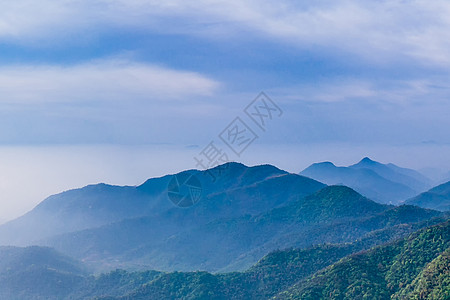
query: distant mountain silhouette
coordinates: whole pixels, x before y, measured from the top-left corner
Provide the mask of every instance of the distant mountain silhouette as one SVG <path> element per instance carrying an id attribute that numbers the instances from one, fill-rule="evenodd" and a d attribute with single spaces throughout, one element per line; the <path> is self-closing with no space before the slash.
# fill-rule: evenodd
<path id="1" fill-rule="evenodd" d="M 397 182 L 407 186 L 415 190 L 423 190 L 429 188 L 431 184 L 431 180 L 426 177 L 417 171 L 411 169 L 403 168 L 391 163 L 387 164 L 384 164 L 374 161 L 367 157 L 364 157 L 359 163 L 349 166 L 349 168 L 360 169 L 369 169 L 374 171 L 378 174 L 385 178 L 394 182 Z"/>
<path id="2" fill-rule="evenodd" d="M 173 203 L 168 198 L 167 190 L 168 184 L 173 175 L 168 175 L 163 177 L 150 179 L 139 186 L 113 186 L 105 184 L 90 185 L 83 188 L 68 191 L 48 197 L 28 213 L 14 220 L 0 226 L 0 245 L 30 245 L 34 241 L 59 234 L 97 227 L 126 219 L 154 215 L 174 208 Z M 224 193 L 239 187 L 250 186 L 271 177 L 282 175 L 287 173 L 272 166 L 266 165 L 250 168 L 238 163 L 230 163 L 221 167 L 220 174 L 215 182 L 209 173 L 216 170 L 202 171 L 193 170 L 181 172 L 177 175 L 189 172 L 195 175 L 202 183 L 204 198 L 216 193 Z M 258 212 L 258 202 L 252 204 L 248 201 L 245 207 L 232 206 L 236 214 L 241 214 Z M 306 194 L 311 193 L 319 189 L 325 185 L 311 179 L 303 178 Z M 279 204 L 286 200 L 287 199 L 272 199 Z"/>
<path id="3" fill-rule="evenodd" d="M 396 207 L 377 203 L 344 186 L 329 186 L 304 176 L 288 173 L 270 165 L 251 167 L 236 163 L 230 163 L 207 171 L 192 170 L 149 180 L 137 187 L 122 187 L 100 184 L 62 193 L 48 198 L 27 214 L 0 227 L 0 240 L 5 244 L 50 246 L 63 253 L 84 261 L 98 270 L 109 270 L 119 267 L 124 268 L 170 270 L 205 270 L 212 271 L 241 270 L 253 264 L 270 251 L 290 247 L 308 247 L 316 244 L 350 242 L 378 230 L 384 230 L 400 224 L 410 224 L 440 216 L 439 212 L 411 206 Z M 189 207 L 178 207 L 169 199 L 168 191 L 175 182 L 194 176 L 201 184 L 201 200 Z M 352 172 L 372 173 L 379 177 L 373 170 L 356 168 L 347 168 Z"/>
<path id="4" fill-rule="evenodd" d="M 346 167 L 338 167 L 330 162 L 316 163 L 305 169 L 300 174 L 320 181 L 330 185 L 339 184 L 349 186 L 365 196 L 382 203 L 391 203 L 396 204 L 403 200 L 410 198 L 431 187 L 431 181 L 416 171 L 409 169 L 401 168 L 393 164 L 382 164 L 366 157 L 356 164 Z"/>
<path id="5" fill-rule="evenodd" d="M 49 197 L 27 214 L 0 227 L 0 237 L 3 243 L 38 245 L 24 248 L 0 246 L 0 299 L 16 300 L 41 299 L 212 299 L 262 299 L 309 294 L 314 299 L 328 298 L 330 286 L 337 292 L 357 296 L 361 290 L 370 298 L 386 295 L 413 295 L 424 292 L 422 285 L 427 284 L 427 289 L 439 294 L 445 288 L 445 263 L 449 260 L 445 250 L 449 242 L 448 223 L 430 227 L 448 220 L 448 213 L 409 205 L 394 206 L 375 202 L 349 187 L 341 185 L 328 186 L 308 177 L 288 173 L 269 165 L 250 167 L 236 163 L 230 163 L 207 171 L 192 170 L 149 180 L 137 187 L 122 187 L 100 184 L 66 192 Z M 329 163 L 322 164 L 334 174 L 337 169 L 344 174 L 359 174 L 396 187 L 420 180 L 420 176 L 409 171 L 363 159 L 359 164 L 346 168 L 339 168 Z M 192 205 L 176 205 L 169 193 L 182 194 L 185 187 L 186 195 L 192 196 L 191 186 L 201 198 Z M 436 195 L 448 195 L 449 186 L 443 185 L 429 191 Z M 429 227 L 406 239 L 394 241 L 424 227 Z M 403 183 L 391 181 L 396 173 Z M 339 285 L 339 278 L 345 278 L 349 284 Z M 94 276 L 92 272 L 110 272 Z M 399 287 L 403 281 L 412 285 Z M 205 271 L 220 272 L 213 275 Z M 378 278 L 375 271 L 384 276 Z M 424 271 L 427 263 L 431 266 Z"/>
<path id="6" fill-rule="evenodd" d="M 428 191 L 406 201 L 405 200 L 405 204 L 416 205 L 420 207 L 433 209 L 443 211 L 450 211 L 450 181 L 448 182 L 433 188 Z"/>

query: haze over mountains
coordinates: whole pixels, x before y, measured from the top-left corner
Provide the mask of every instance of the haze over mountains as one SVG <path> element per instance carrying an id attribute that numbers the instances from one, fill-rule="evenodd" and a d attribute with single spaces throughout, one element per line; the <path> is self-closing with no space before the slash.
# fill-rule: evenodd
<path id="1" fill-rule="evenodd" d="M 72 252 L 76 249 L 80 252 L 87 248 L 89 252 L 77 253 L 85 258 L 105 251 L 110 254 L 102 256 L 99 260 L 110 258 L 116 255 L 125 255 L 129 251 L 137 252 L 120 260 L 133 260 L 139 256 L 140 249 L 149 243 L 164 253 L 161 244 L 174 234 L 218 220 L 253 216 L 308 195 L 324 187 L 323 184 L 308 178 L 287 173 L 271 166 L 261 166 L 249 168 L 237 163 L 229 163 L 215 183 L 208 172 L 192 171 L 202 182 L 204 198 L 197 205 L 183 209 L 172 205 L 167 196 L 167 187 L 171 176 L 152 179 L 137 187 L 117 187 L 101 184 L 67 192 L 50 197 L 44 201 L 29 213 L 0 227 L 0 237 L 3 245 L 29 245 L 33 244 L 52 245 L 58 248 L 63 248 L 67 245 L 67 251 Z M 76 241 L 81 242 L 75 248 L 66 241 Z M 158 260 L 160 264 L 166 260 Z"/>
<path id="2" fill-rule="evenodd" d="M 3 284 L 0 294 L 11 300 L 18 294 L 24 299 L 90 299 L 97 296 L 126 297 L 133 299 L 182 298 L 190 294 L 195 299 L 214 295 L 217 299 L 228 293 L 230 298 L 241 299 L 247 297 L 265 298 L 274 296 L 287 297 L 310 292 L 310 285 L 328 285 L 327 280 L 317 283 L 313 280 L 300 287 L 295 284 L 350 254 L 403 238 L 415 231 L 444 222 L 448 219 L 447 205 L 449 198 L 448 184 L 434 188 L 406 202 L 419 206 L 385 204 L 392 201 L 375 201 L 344 185 L 328 185 L 302 175 L 291 174 L 270 165 L 248 167 L 239 163 L 228 163 L 213 169 L 204 171 L 192 170 L 149 180 L 138 186 L 114 186 L 103 184 L 93 185 L 50 196 L 24 216 L 0 226 L 0 244 L 7 246 L 0 249 L 0 280 Z M 357 164 L 345 168 L 326 163 L 313 165 L 302 173 L 314 172 L 337 179 L 354 179 L 351 183 L 356 185 L 362 182 L 387 197 L 384 188 L 392 187 L 389 193 L 398 195 L 402 192 L 413 193 L 412 187 L 423 189 L 430 183 L 419 173 L 390 164 L 384 165 L 366 158 Z M 193 206 L 178 207 L 168 198 L 168 189 L 172 188 L 174 178 L 181 182 L 191 175 L 201 184 L 201 198 Z M 23 277 L 38 281 L 30 290 L 21 285 L 18 278 Z M 96 277 L 91 277 L 92 272 L 109 272 L 118 268 L 140 272 L 115 271 Z M 268 276 L 267 288 L 261 289 L 261 276 Z M 244 272 L 214 275 L 205 272 Z M 442 253 L 435 250 L 428 263 Z M 264 264 L 275 259 L 270 268 Z M 180 271 L 193 273 L 163 273 Z M 35 277 L 47 279 L 39 281 Z"/>
<path id="3" fill-rule="evenodd" d="M 338 167 L 330 162 L 316 163 L 303 170 L 300 174 L 317 180 L 330 185 L 339 184 L 349 186 L 370 199 L 384 203 L 388 203 L 395 204 L 412 197 L 432 187 L 432 181 L 415 170 L 402 168 L 390 163 L 384 164 L 374 161 L 367 157 L 356 164 L 345 167 Z"/>
<path id="4" fill-rule="evenodd" d="M 151 179 L 139 186 L 133 187 L 129 186 L 123 187 L 100 184 L 65 192 L 49 197 L 24 216 L 0 226 L 0 240 L 3 245 L 27 246 L 32 245 L 50 246 L 66 254 L 89 263 L 98 270 L 108 270 L 117 267 L 166 270 L 205 270 L 209 271 L 228 270 L 241 270 L 251 265 L 270 251 L 290 247 L 305 247 L 326 242 L 337 243 L 350 241 L 362 237 L 372 231 L 399 224 L 423 221 L 440 215 L 439 213 L 407 206 L 403 207 L 386 206 L 372 201 L 345 186 L 326 186 L 319 182 L 306 177 L 288 173 L 270 165 L 249 167 L 236 163 L 230 163 L 207 171 L 185 171 L 173 176 L 184 176 L 189 173 L 198 178 L 202 186 L 202 199 L 193 206 L 182 208 L 176 206 L 168 199 L 167 188 L 172 175 Z M 389 180 L 397 180 L 397 185 L 412 193 L 412 189 L 407 190 L 406 185 L 425 187 L 425 178 L 416 172 L 391 165 L 384 165 L 365 158 L 359 163 L 342 170 L 353 172 L 365 181 L 364 175 L 385 176 L 383 180 L 372 183 L 383 184 Z M 385 186 L 381 185 L 377 190 L 384 190 Z M 348 233 L 349 227 L 357 228 Z"/>

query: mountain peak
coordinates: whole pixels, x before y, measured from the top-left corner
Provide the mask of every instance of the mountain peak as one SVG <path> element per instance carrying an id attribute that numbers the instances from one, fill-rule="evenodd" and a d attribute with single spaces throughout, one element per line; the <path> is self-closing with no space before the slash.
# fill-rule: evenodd
<path id="1" fill-rule="evenodd" d="M 296 218 L 300 218 L 303 220 L 315 220 L 315 221 L 331 219 L 335 220 L 345 218 L 350 218 L 373 215 L 384 211 L 389 207 L 385 205 L 377 203 L 363 196 L 354 190 L 346 186 L 336 185 L 331 186 L 327 186 L 315 193 L 298 200 L 287 206 L 276 209 L 276 213 L 282 212 L 288 210 L 292 212 L 290 214 Z"/>
<path id="2" fill-rule="evenodd" d="M 318 168 L 325 167 L 329 168 L 331 167 L 335 167 L 337 166 L 333 163 L 329 161 L 327 161 L 323 162 L 315 163 L 311 165 L 307 168 L 305 170 L 312 168 Z"/>
<path id="3" fill-rule="evenodd" d="M 359 163 L 360 165 L 361 163 L 368 164 L 374 164 L 379 163 L 373 160 L 368 157 L 364 157 Z"/>
<path id="4" fill-rule="evenodd" d="M 353 168 L 372 168 L 387 167 L 387 165 L 384 165 L 384 164 L 371 159 L 372 158 L 366 157 L 365 157 L 362 159 L 357 163 L 348 167 Z"/>
<path id="5" fill-rule="evenodd" d="M 366 198 L 353 189 L 344 185 L 332 185 L 325 187 L 312 195 L 320 195 L 320 197 L 328 197 L 338 201 L 339 202 L 344 201 L 355 200 L 356 205 L 360 204 L 359 200 L 360 201 L 367 202 L 371 202 L 376 203 L 371 200 Z M 381 204 L 376 204 L 381 206 Z"/>
<path id="6" fill-rule="evenodd" d="M 241 163 L 237 162 L 227 162 L 222 164 L 208 169 L 208 170 L 219 169 L 224 169 L 231 168 L 240 169 L 249 168 L 249 167 Z"/>
<path id="7" fill-rule="evenodd" d="M 329 161 L 324 161 L 326 162 L 317 163 L 317 165 L 322 165 L 335 166 L 335 164 Z"/>

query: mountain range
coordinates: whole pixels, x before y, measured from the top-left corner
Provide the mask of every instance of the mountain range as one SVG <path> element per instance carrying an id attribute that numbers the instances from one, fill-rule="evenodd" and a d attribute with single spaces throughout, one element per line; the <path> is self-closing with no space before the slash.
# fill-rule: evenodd
<path id="1" fill-rule="evenodd" d="M 152 179 L 137 187 L 120 187 L 100 184 L 66 192 L 48 198 L 27 214 L 0 227 L 0 240 L 2 244 L 19 246 L 36 245 L 52 246 L 66 254 L 110 268 L 127 265 L 165 269 L 186 268 L 202 268 L 199 261 L 187 263 L 185 267 L 179 265 L 178 261 L 182 261 L 182 257 L 175 259 L 186 247 L 173 246 L 173 251 L 166 251 L 175 242 L 182 243 L 183 236 L 201 231 L 219 221 L 241 222 L 274 208 L 302 198 L 326 186 L 309 178 L 284 172 L 272 166 L 247 167 L 241 164 L 230 163 L 221 168 L 221 177 L 214 181 L 207 171 L 186 171 L 175 175 Z M 182 176 L 187 173 L 192 173 L 202 183 L 203 197 L 195 206 L 181 208 L 176 206 L 168 199 L 167 187 L 172 176 Z M 219 263 L 210 259 L 211 266 L 202 267 L 210 270 L 228 265 L 228 260 Z M 205 244 L 205 251 L 210 248 Z"/>
<path id="2" fill-rule="evenodd" d="M 433 188 L 428 191 L 421 194 L 405 201 L 406 204 L 414 205 L 422 207 L 427 208 L 443 211 L 450 211 L 450 181 Z"/>
<path id="3" fill-rule="evenodd" d="M 382 203 L 397 204 L 422 192 L 432 187 L 432 181 L 417 171 L 410 169 L 402 168 L 390 163 L 384 164 L 374 161 L 365 156 L 359 163 L 345 167 L 339 167 L 330 162 L 315 163 L 303 170 L 300 174 L 317 180 L 326 184 L 333 185 L 339 184 L 349 186 L 368 198 Z"/>
<path id="4" fill-rule="evenodd" d="M 249 167 L 236 163 L 230 163 L 220 167 L 221 176 L 214 180 L 207 171 L 186 171 L 175 175 L 152 179 L 137 187 L 120 187 L 100 184 L 66 192 L 48 198 L 27 214 L 0 227 L 0 239 L 3 244 L 19 246 L 39 245 L 51 247 L 67 255 L 84 261 L 97 271 L 107 271 L 115 268 L 154 269 L 170 271 L 233 271 L 246 269 L 270 251 L 290 247 L 307 247 L 315 244 L 349 242 L 362 237 L 373 231 L 388 228 L 398 224 L 418 222 L 439 216 L 439 212 L 408 206 L 396 207 L 377 203 L 344 186 L 327 186 L 315 180 L 299 175 L 291 174 L 268 165 Z M 168 199 L 167 188 L 172 177 L 194 175 L 201 182 L 203 198 L 191 207 L 177 207 Z"/>
<path id="5" fill-rule="evenodd" d="M 93 276 L 85 273 L 82 262 L 77 262 L 50 249 L 39 247 L 18 248 L 14 247 L 0 248 L 0 256 L 2 263 L 0 270 L 0 297 L 11 300 L 26 299 L 101 299 L 105 300 L 144 299 L 366 299 L 448 299 L 450 295 L 449 271 L 450 245 L 450 222 L 443 217 L 411 226 L 399 226 L 395 229 L 379 231 L 370 236 L 351 243 L 319 245 L 303 249 L 291 249 L 274 251 L 265 256 L 250 268 L 242 272 L 235 272 L 214 274 L 200 271 L 192 272 L 161 272 L 153 271 L 131 272 L 119 270 Z M 375 246 L 380 239 L 386 241 L 383 245 Z M 8 270 L 3 269 L 5 264 L 9 266 Z M 398 234 L 404 237 L 393 238 Z"/>
<path id="6" fill-rule="evenodd" d="M 127 219 L 158 215 L 162 213 L 173 212 L 174 214 L 184 212 L 174 205 L 168 198 L 168 185 L 171 177 L 192 174 L 202 182 L 203 198 L 207 198 L 211 195 L 222 194 L 223 199 L 227 192 L 256 184 L 272 177 L 288 174 L 272 166 L 258 166 L 250 169 L 239 163 L 229 163 L 218 180 L 214 181 L 209 174 L 215 170 L 202 171 L 192 170 L 148 180 L 140 186 L 113 186 L 105 184 L 90 185 L 83 188 L 68 191 L 48 197 L 28 213 L 12 221 L 0 226 L 0 243 L 11 245 L 27 245 L 52 236 L 91 228 L 95 228 Z M 237 215 L 255 211 L 264 210 L 262 202 L 241 201 L 242 207 L 234 205 L 228 209 L 214 209 L 217 213 L 224 217 L 233 213 Z M 304 191 L 300 191 L 300 196 L 317 190 L 325 185 L 308 178 L 298 177 L 298 184 L 304 184 Z M 196 207 L 197 211 L 206 205 L 211 205 L 210 202 L 201 201 Z M 271 207 L 277 203 L 266 203 Z M 240 195 L 244 201 L 247 195 Z M 218 216 L 210 216 L 204 215 L 208 218 L 213 218 Z M 281 191 L 287 194 L 291 191 Z"/>
<path id="7" fill-rule="evenodd" d="M 448 227 L 448 184 L 441 185 L 398 205 L 374 201 L 345 185 L 328 185 L 303 175 L 289 173 L 270 165 L 248 167 L 239 163 L 228 163 L 209 170 L 190 170 L 149 180 L 138 186 L 116 186 L 97 184 L 51 196 L 23 216 L 0 226 L 0 267 L 0 299 L 153 299 L 172 298 L 195 299 L 263 299 L 274 297 L 283 298 L 324 299 L 336 291 L 336 299 L 353 298 L 357 293 L 381 299 L 419 293 L 430 276 L 442 286 L 442 263 L 447 261 L 448 236 L 443 233 Z M 385 165 L 366 158 L 357 164 L 346 168 L 337 167 L 340 173 L 376 176 L 380 191 L 387 181 L 403 186 L 427 187 L 427 179 L 414 171 L 389 164 Z M 421 248 L 413 248 L 414 256 L 426 253 L 411 273 L 398 258 L 409 253 L 405 245 L 415 246 L 425 230 L 438 231 L 440 235 Z M 365 282 L 359 282 L 355 271 L 368 267 Z M 336 277 L 348 275 L 345 283 L 336 286 Z M 405 271 L 412 274 L 398 285 L 398 279 Z M 324 164 L 316 164 L 306 170 L 321 170 Z M 343 269 L 337 273 L 328 269 Z"/>

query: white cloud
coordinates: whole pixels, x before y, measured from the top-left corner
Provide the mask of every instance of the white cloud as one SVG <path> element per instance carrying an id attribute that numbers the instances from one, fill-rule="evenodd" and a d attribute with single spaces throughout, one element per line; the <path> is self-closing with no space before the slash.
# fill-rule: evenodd
<path id="1" fill-rule="evenodd" d="M 9 102 L 33 101 L 38 102 L 65 101 L 84 101 L 139 100 L 154 100 L 183 99 L 193 96 L 210 96 L 219 88 L 219 83 L 200 74 L 193 72 L 174 70 L 156 66 L 123 61 L 107 60 L 65 67 L 61 66 L 42 65 L 28 66 L 9 66 L 0 68 L 0 101 Z"/>
<path id="2" fill-rule="evenodd" d="M 350 77 L 344 78 L 337 78 L 314 82 L 276 88 L 275 90 L 269 91 L 279 95 L 290 104 L 295 103 L 299 100 L 306 103 L 324 105 L 338 105 L 343 102 L 356 104 L 363 103 L 377 107 L 396 107 L 400 109 L 407 107 L 424 109 L 425 106 L 430 108 L 443 107 L 447 110 L 450 104 L 449 98 L 450 92 L 450 84 L 446 78 L 430 76 L 412 79 L 374 79 L 354 78 Z"/>
<path id="3" fill-rule="evenodd" d="M 131 27 L 163 33 L 174 32 L 188 34 L 203 34 L 216 39 L 222 34 L 237 34 L 250 31 L 291 45 L 302 46 L 318 45 L 357 54 L 378 62 L 408 57 L 416 59 L 421 63 L 450 64 L 450 2 L 443 0 L 427 1 L 419 0 L 359 1 L 347 0 L 333 1 L 329 0 L 312 2 L 282 0 L 276 1 L 262 0 L 201 0 L 197 1 L 167 0 L 99 0 L 95 1 L 43 0 L 38 2 L 29 0 L 0 1 L 0 37 L 14 39 L 25 42 L 56 35 L 69 35 L 74 32 L 88 35 L 103 28 L 118 27 Z"/>

